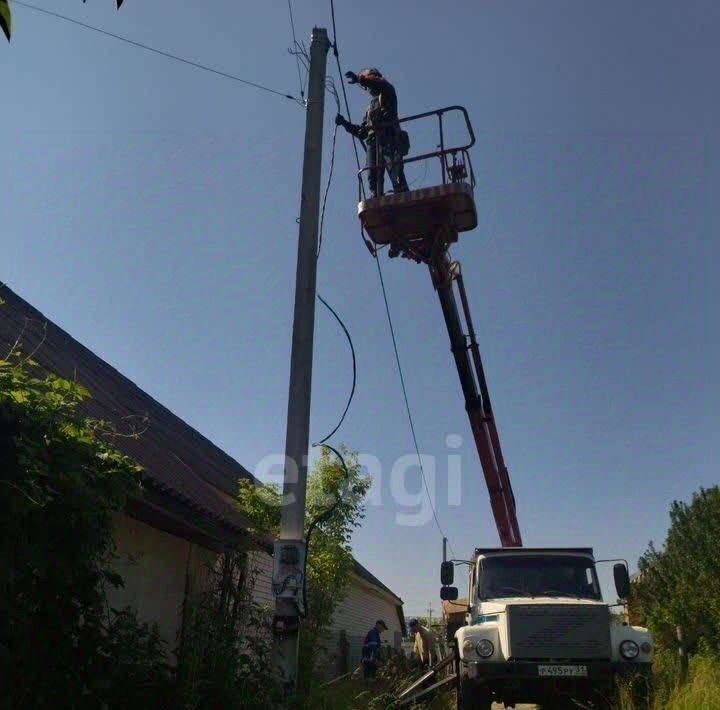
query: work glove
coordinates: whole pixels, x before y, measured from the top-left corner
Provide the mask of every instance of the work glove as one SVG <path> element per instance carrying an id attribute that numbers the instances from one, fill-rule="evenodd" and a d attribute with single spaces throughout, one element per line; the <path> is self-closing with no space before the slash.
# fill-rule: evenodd
<path id="1" fill-rule="evenodd" d="M 348 80 L 349 85 L 350 84 L 355 84 L 359 82 L 359 78 L 357 74 L 351 71 L 347 71 L 346 73 L 345 71 L 345 76 Z"/>
<path id="2" fill-rule="evenodd" d="M 340 114 L 337 114 L 335 118 L 335 125 L 338 126 L 346 127 L 347 123 L 348 123 L 346 119 Z"/>

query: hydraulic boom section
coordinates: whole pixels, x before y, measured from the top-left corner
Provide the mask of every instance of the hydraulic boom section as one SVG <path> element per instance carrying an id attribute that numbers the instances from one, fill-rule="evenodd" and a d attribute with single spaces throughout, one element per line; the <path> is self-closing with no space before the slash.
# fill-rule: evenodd
<path id="1" fill-rule="evenodd" d="M 446 252 L 428 265 L 439 297 L 464 398 L 465 404 L 490 497 L 491 506 L 502 547 L 522 546 L 522 540 L 516 513 L 516 506 L 508 471 L 505 465 L 479 349 L 470 313 L 459 262 L 451 262 Z M 459 295 L 467 332 L 463 328 L 455 294 L 456 289 Z"/>
<path id="2" fill-rule="evenodd" d="M 476 142 L 467 111 L 458 105 L 401 119 L 400 124 L 433 116 L 439 119 L 440 150 L 404 159 L 403 164 L 439 157 L 442 173 L 442 184 L 399 193 L 363 199 L 362 175 L 368 170 L 359 171 L 361 198 L 358 211 L 363 228 L 369 237 L 376 257 L 378 248 L 387 246 L 390 257 L 398 255 L 428 265 L 434 286 L 438 294 L 448 332 L 469 419 L 489 493 L 492 509 L 502 546 L 513 547 L 522 545 L 514 497 L 508 471 L 505 465 L 459 263 L 451 261 L 448 255 L 448 246 L 458 240 L 458 233 L 473 230 L 478 223 L 473 194 L 475 181 L 468 150 Z M 452 112 L 461 112 L 470 138 L 467 144 L 449 148 L 445 145 L 443 117 Z M 462 317 L 456 300 L 456 291 L 460 298 Z"/>

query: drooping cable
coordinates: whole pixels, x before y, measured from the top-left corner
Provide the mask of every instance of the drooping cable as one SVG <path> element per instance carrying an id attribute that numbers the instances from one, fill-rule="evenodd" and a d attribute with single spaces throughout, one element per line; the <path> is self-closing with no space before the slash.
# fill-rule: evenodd
<path id="1" fill-rule="evenodd" d="M 352 384 L 349 396 L 344 410 L 336 426 L 325 437 L 318 441 L 316 445 L 322 445 L 330 439 L 341 427 L 345 419 L 351 405 L 355 393 L 357 376 L 356 357 L 353 341 L 347 328 L 334 309 L 318 294 L 318 298 L 321 302 L 330 312 L 335 318 L 346 336 L 350 348 L 352 359 Z"/>
<path id="2" fill-rule="evenodd" d="M 345 481 L 349 480 L 349 472 L 342 454 L 334 447 L 326 443 L 339 429 L 343 423 L 353 400 L 356 386 L 356 357 L 353 343 L 349 331 L 333 308 L 318 294 L 318 298 L 336 319 L 346 336 L 351 351 L 352 361 L 352 385 L 346 406 L 337 424 L 331 432 L 318 442 L 312 444 L 313 447 L 321 447 L 332 451 L 338 458 L 343 468 L 345 475 Z M 303 617 L 307 617 L 309 605 L 307 591 L 307 564 L 309 556 L 310 542 L 312 533 L 319 523 L 330 518 L 342 501 L 342 497 L 338 494 L 338 499 L 330 508 L 319 515 L 309 524 L 305 539 L 305 560 L 302 575 L 304 608 L 298 608 L 299 614 Z"/>
<path id="3" fill-rule="evenodd" d="M 388 322 L 405 404 L 406 410 L 423 483 L 431 508 L 436 526 L 443 537 L 447 538 L 440 522 L 428 486 L 420 453 L 411 409 L 408 396 L 393 323 L 392 319 L 380 261 L 375 250 L 369 247 L 375 258 Z M 346 110 L 348 114 L 348 120 L 350 120 L 350 110 L 344 83 L 342 80 L 343 76 L 338 47 L 334 0 L 330 0 L 333 39 L 332 44 L 343 93 Z M 361 169 L 357 146 L 353 136 L 353 143 L 358 173 Z M 452 545 L 448 539 L 449 545 L 453 558 L 455 554 Z"/>
<path id="4" fill-rule="evenodd" d="M 236 75 L 196 62 L 133 40 L 47 9 L 28 3 L 23 0 L 9 0 L 14 4 L 67 22 L 147 51 L 190 66 L 231 80 L 293 101 L 304 106 L 302 101 L 295 96 L 240 77 Z"/>
<path id="5" fill-rule="evenodd" d="M 339 506 L 343 501 L 342 495 L 338 493 L 337 500 L 327 509 L 321 513 L 312 521 L 308 527 L 305 538 L 305 546 L 306 550 L 305 559 L 305 563 L 303 571 L 303 592 L 304 608 L 298 610 L 303 618 L 309 614 L 309 605 L 307 591 L 307 560 L 309 556 L 309 548 L 312 534 L 318 525 L 330 519 Z M 321 447 L 329 450 L 334 453 L 339 460 L 345 475 L 345 481 L 348 482 L 350 477 L 349 471 L 342 455 L 337 449 L 330 445 L 320 442 L 313 444 L 313 447 Z"/>
<path id="6" fill-rule="evenodd" d="M 335 435 L 342 425 L 346 417 L 354 397 L 356 387 L 357 373 L 356 354 L 351 336 L 346 326 L 337 313 L 319 293 L 316 297 L 330 312 L 334 317 L 346 336 L 350 349 L 352 360 L 352 384 L 346 405 L 337 424 L 327 435 L 317 442 L 312 444 L 313 447 L 321 447 L 333 452 L 339 460 L 345 475 L 345 480 L 349 481 L 350 475 L 344 459 L 339 450 L 326 442 Z M 319 524 L 330 518 L 338 507 L 344 501 L 339 493 L 338 497 L 334 504 L 315 518 L 308 527 L 305 538 L 305 560 L 302 575 L 304 609 L 298 606 L 299 616 L 306 617 L 309 612 L 309 603 L 307 591 L 307 564 L 309 556 L 310 544 L 312 534 Z M 336 139 L 338 126 L 335 124 L 332 141 L 331 156 L 328 178 L 323 199 L 319 227 L 318 249 L 316 257 L 319 261 L 322 242 L 325 212 L 328 195 L 331 185 L 334 167 Z M 340 100 L 334 81 L 330 77 L 326 82 L 326 90 L 333 96 L 339 113 L 340 107 Z"/>

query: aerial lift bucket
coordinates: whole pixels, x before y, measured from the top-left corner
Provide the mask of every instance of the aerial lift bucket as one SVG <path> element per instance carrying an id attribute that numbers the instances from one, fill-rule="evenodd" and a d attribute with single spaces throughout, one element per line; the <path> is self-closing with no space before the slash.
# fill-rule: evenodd
<path id="1" fill-rule="evenodd" d="M 475 181 L 468 150 L 476 141 L 466 108 L 452 106 L 400 119 L 402 124 L 434 116 L 438 118 L 440 139 L 439 150 L 405 159 L 403 165 L 430 159 L 439 159 L 441 166 L 441 184 L 403 192 L 365 197 L 362 178 L 372 168 L 365 168 L 358 173 L 361 199 L 357 211 L 363 228 L 376 249 L 388 245 L 390 256 L 401 255 L 419 262 L 426 262 L 445 251 L 449 244 L 456 241 L 459 233 L 475 229 L 478 221 L 473 192 Z M 468 131 L 469 139 L 464 145 L 445 147 L 443 116 L 454 112 L 461 113 Z"/>
<path id="2" fill-rule="evenodd" d="M 427 265 L 440 300 L 465 401 L 466 408 L 489 493 L 491 505 L 501 543 L 505 547 L 523 546 L 511 483 L 504 460 L 459 264 L 450 260 L 447 248 L 458 239 L 458 233 L 474 229 L 478 222 L 473 193 L 475 180 L 468 150 L 476 141 L 466 109 L 460 106 L 452 106 L 401 119 L 400 124 L 434 116 L 438 119 L 440 144 L 438 151 L 404 159 L 403 164 L 434 158 L 439 159 L 442 171 L 440 184 L 415 190 L 365 198 L 362 177 L 371 167 L 358 172 L 361 200 L 357 211 L 363 228 L 371 242 L 370 246 L 376 257 L 379 249 L 387 246 L 389 256 L 402 256 Z M 470 138 L 466 144 L 447 148 L 445 144 L 443 117 L 452 112 L 461 112 Z M 457 307 L 456 290 L 460 297 L 462 311 Z"/>

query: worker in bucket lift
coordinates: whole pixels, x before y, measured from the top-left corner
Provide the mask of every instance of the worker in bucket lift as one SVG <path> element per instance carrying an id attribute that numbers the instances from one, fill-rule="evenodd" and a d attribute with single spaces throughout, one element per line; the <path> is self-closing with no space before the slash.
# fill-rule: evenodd
<path id="1" fill-rule="evenodd" d="M 371 193 L 376 197 L 383 194 L 384 172 L 386 167 L 390 175 L 394 192 L 404 192 L 409 189 L 404 173 L 402 158 L 409 153 L 409 143 L 408 134 L 400 128 L 397 97 L 394 87 L 382 75 L 377 68 L 369 68 L 361 71 L 359 75 L 349 70 L 345 75 L 350 84 L 358 84 L 372 96 L 363 121 L 360 125 L 352 124 L 340 114 L 336 115 L 335 123 L 354 136 L 366 141 L 367 154 L 368 182 Z"/>

